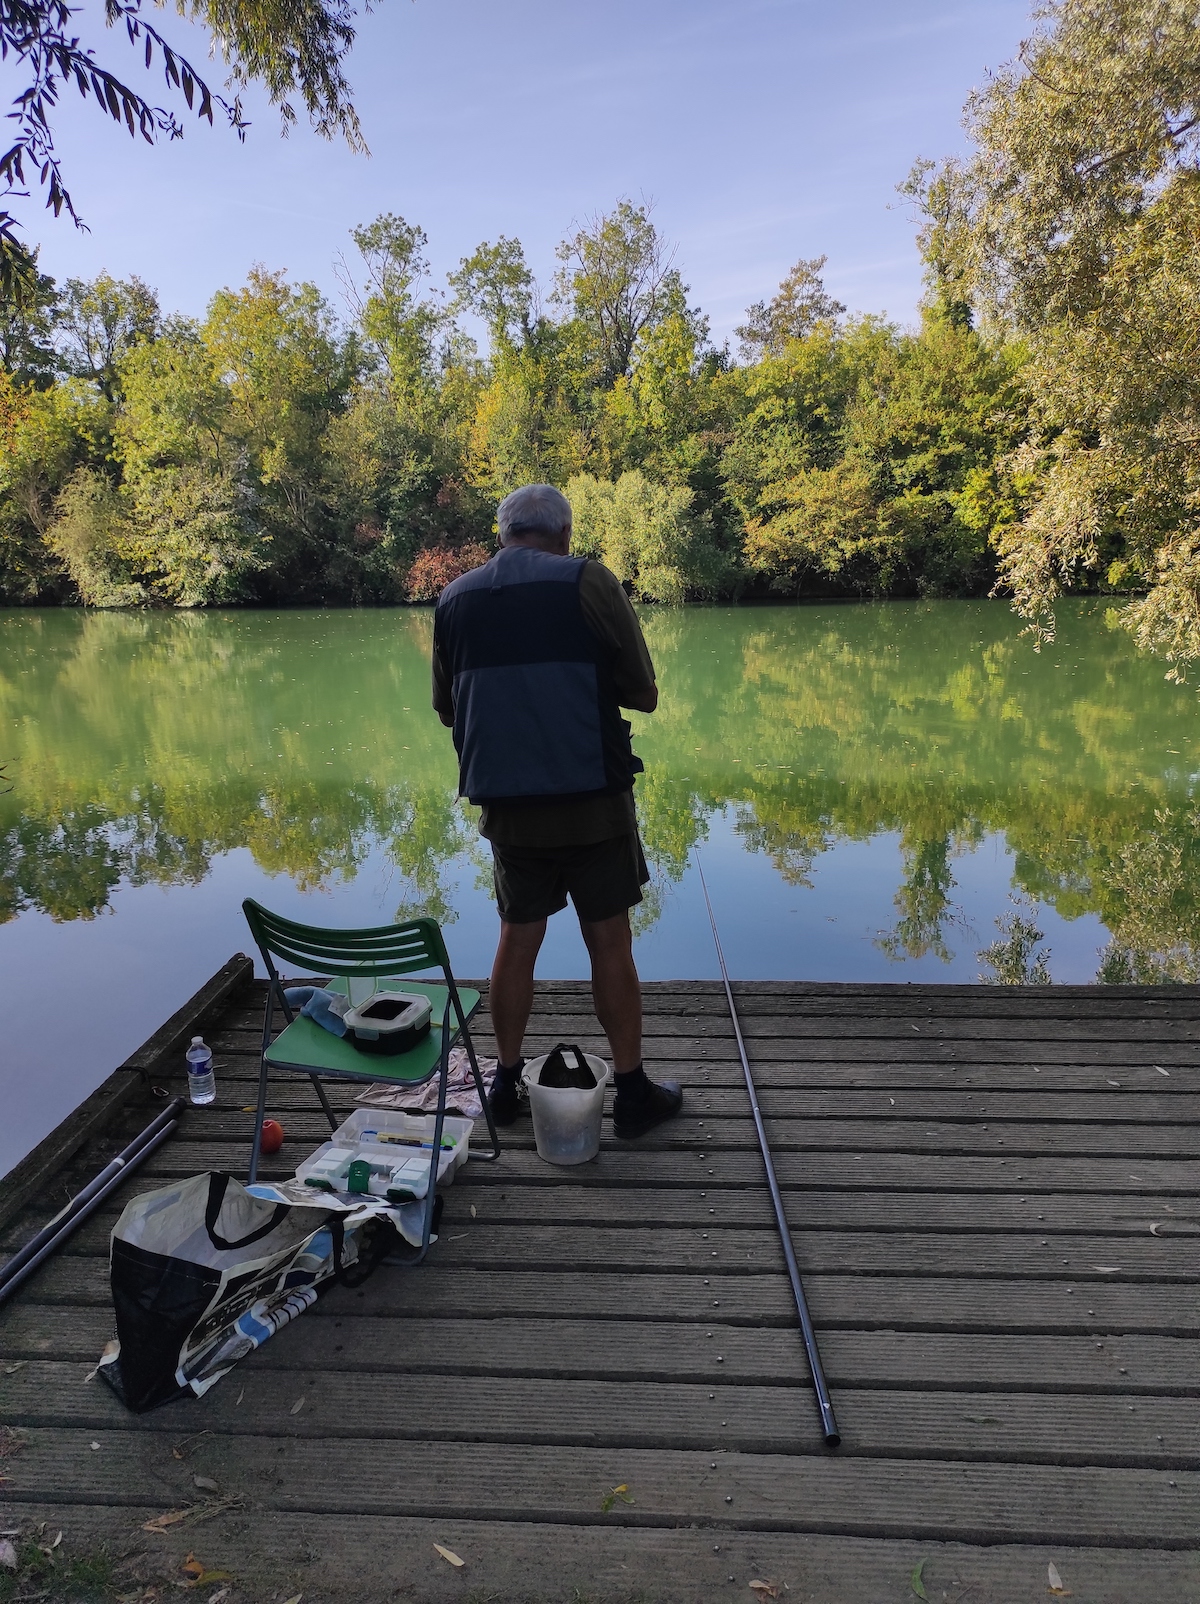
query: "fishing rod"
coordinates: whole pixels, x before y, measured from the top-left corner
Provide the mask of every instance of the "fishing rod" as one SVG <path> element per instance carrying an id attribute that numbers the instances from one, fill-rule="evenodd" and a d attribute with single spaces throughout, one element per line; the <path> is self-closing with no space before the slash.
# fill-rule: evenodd
<path id="1" fill-rule="evenodd" d="M 165 1109 L 44 1227 L 0 1268 L 0 1304 L 5 1303 L 28 1277 L 75 1232 L 124 1180 L 126 1176 L 173 1134 L 186 1105 L 184 1098 L 176 1097 Z"/>
<path id="2" fill-rule="evenodd" d="M 698 849 L 693 848 L 717 956 L 768 1184 L 812 1378 L 826 1446 L 836 1447 L 841 1440 L 795 1253 L 772 1158 L 713 910 Z"/>

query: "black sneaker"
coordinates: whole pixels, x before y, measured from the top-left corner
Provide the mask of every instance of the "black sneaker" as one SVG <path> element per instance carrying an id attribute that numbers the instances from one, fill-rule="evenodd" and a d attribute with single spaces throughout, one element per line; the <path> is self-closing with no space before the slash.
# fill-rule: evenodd
<path id="1" fill-rule="evenodd" d="M 529 1108 L 520 1083 L 520 1075 L 524 1066 L 523 1062 L 512 1075 L 502 1074 L 498 1069 L 489 1096 L 489 1105 L 494 1124 L 498 1127 L 511 1126 Z"/>
<path id="2" fill-rule="evenodd" d="M 683 1105 L 683 1093 L 680 1084 L 671 1080 L 658 1083 L 645 1079 L 645 1092 L 638 1098 L 622 1098 L 619 1088 L 613 1107 L 613 1134 L 619 1139 L 626 1140 L 638 1138 L 677 1114 Z"/>

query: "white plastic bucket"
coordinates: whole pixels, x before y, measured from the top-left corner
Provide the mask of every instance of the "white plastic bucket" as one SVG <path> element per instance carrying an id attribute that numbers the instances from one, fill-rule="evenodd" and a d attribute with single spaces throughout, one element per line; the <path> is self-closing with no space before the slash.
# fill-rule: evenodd
<path id="1" fill-rule="evenodd" d="M 522 1078 L 529 1095 L 537 1153 L 544 1161 L 558 1165 L 574 1165 L 589 1161 L 598 1154 L 606 1085 L 612 1074 L 604 1059 L 584 1053 L 585 1060 L 597 1079 L 596 1087 L 589 1089 L 542 1087 L 539 1078 L 547 1057 L 536 1058 L 526 1065 Z"/>

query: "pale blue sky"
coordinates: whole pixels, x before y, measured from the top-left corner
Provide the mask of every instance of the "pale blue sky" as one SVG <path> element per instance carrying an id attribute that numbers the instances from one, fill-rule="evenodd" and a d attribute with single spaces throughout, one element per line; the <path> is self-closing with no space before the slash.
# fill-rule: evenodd
<path id="1" fill-rule="evenodd" d="M 653 198 L 657 223 L 678 246 L 678 263 L 719 339 L 727 336 L 749 302 L 769 295 L 795 258 L 826 253 L 828 286 L 851 308 L 911 320 L 921 287 L 911 219 L 894 190 L 915 158 L 962 148 L 961 107 L 969 91 L 1012 54 L 1028 26 L 1026 0 L 618 0 L 381 0 L 377 14 L 364 19 L 347 69 L 372 156 L 364 159 L 301 128 L 281 141 L 275 112 L 250 96 L 254 124 L 243 147 L 227 129 L 190 126 L 183 142 L 148 151 L 68 93 L 58 123 L 69 182 L 90 233 L 21 202 L 30 243 L 42 243 L 42 266 L 56 276 L 137 273 L 159 290 L 165 308 L 198 314 L 216 287 L 239 284 L 256 261 L 314 281 L 336 298 L 332 263 L 354 225 L 391 210 L 424 227 L 438 278 L 483 239 L 517 235 L 539 277 L 549 279 L 555 243 L 572 224 L 626 196 Z M 101 40 L 108 63 L 141 82 L 136 56 L 116 33 Z M 204 56 L 176 18 L 160 22 L 169 39 Z M 17 84 L 11 66 L 3 66 L 0 91 L 9 100 Z"/>

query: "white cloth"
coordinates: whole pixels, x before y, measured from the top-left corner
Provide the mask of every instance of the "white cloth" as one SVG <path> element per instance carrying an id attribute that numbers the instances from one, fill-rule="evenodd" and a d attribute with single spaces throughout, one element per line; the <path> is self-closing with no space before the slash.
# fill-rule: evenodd
<path id="1" fill-rule="evenodd" d="M 438 1080 L 436 1076 L 418 1087 L 406 1087 L 392 1083 L 375 1083 L 356 1095 L 353 1101 L 364 1106 L 429 1113 L 436 1111 L 438 1100 Z M 473 1119 L 481 1117 L 483 1110 L 471 1070 L 469 1058 L 465 1048 L 457 1047 L 451 1050 L 449 1059 L 446 1110 Z M 478 1064 L 485 1088 L 490 1091 L 497 1069 L 497 1059 L 479 1057 Z"/>

